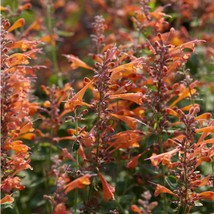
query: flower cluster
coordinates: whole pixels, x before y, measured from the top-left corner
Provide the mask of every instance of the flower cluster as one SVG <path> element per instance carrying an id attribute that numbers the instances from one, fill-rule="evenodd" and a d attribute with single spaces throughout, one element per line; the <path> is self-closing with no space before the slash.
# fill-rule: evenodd
<path id="1" fill-rule="evenodd" d="M 21 179 L 19 176 L 19 172 L 28 169 L 33 169 L 30 165 L 30 156 L 29 152 L 30 148 L 25 144 L 23 140 L 33 140 L 35 136 L 32 132 L 34 131 L 32 117 L 37 110 L 38 104 L 34 103 L 30 100 L 31 80 L 35 77 L 34 72 L 35 67 L 27 65 L 30 63 L 30 59 L 35 59 L 37 54 L 40 50 L 35 47 L 39 44 L 36 41 L 20 40 L 11 39 L 11 32 L 24 25 L 24 19 L 19 19 L 10 27 L 10 21 L 1 16 L 1 141 L 2 145 L 1 150 L 1 164 L 2 179 L 1 189 L 3 194 L 2 203 L 13 200 L 12 195 L 15 190 L 23 190 L 25 187 L 21 183 Z M 18 49 L 22 51 L 13 51 Z"/>

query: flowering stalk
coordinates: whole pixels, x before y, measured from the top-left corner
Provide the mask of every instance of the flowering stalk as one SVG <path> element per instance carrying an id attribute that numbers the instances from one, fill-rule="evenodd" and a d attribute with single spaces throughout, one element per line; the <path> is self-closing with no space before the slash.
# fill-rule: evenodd
<path id="1" fill-rule="evenodd" d="M 30 148 L 23 142 L 23 139 L 30 140 L 34 140 L 32 117 L 37 110 L 37 104 L 30 101 L 29 99 L 31 87 L 31 81 L 34 76 L 34 67 L 28 66 L 30 58 L 35 58 L 35 54 L 41 50 L 36 49 L 38 42 L 23 40 L 18 41 L 7 39 L 10 32 L 24 25 L 24 19 L 19 19 L 10 27 L 10 22 L 2 16 L 1 18 L 1 95 L 1 141 L 2 145 L 1 150 L 1 159 L 2 181 L 1 188 L 4 198 L 8 198 L 5 202 L 11 203 L 13 200 L 12 195 L 15 190 L 22 190 L 25 188 L 21 183 L 21 179 L 19 176 L 19 172 L 28 169 L 33 169 L 30 165 L 30 156 L 29 152 Z M 14 48 L 22 49 L 23 53 L 14 53 Z"/>

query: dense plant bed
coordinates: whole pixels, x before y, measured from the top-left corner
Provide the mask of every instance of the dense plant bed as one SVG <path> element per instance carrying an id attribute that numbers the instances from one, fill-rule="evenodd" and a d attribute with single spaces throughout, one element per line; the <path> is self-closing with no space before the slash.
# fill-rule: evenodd
<path id="1" fill-rule="evenodd" d="M 214 77 L 213 73 L 214 39 L 213 30 L 214 2 L 207 0 L 181 1 L 129 0 L 119 1 L 95 0 L 91 1 L 51 0 L 38 1 L 14 0 L 2 0 L 1 14 L 1 205 L 2 213 L 33 214 L 33 213 L 74 214 L 80 213 L 121 214 L 136 213 L 140 214 L 201 213 L 208 214 L 214 210 L 213 170 L 214 140 L 214 121 L 212 117 L 214 101 Z"/>

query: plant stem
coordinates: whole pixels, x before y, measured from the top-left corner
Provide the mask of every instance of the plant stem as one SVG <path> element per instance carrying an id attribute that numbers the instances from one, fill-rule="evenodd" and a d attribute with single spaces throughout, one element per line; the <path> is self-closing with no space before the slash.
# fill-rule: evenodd
<path id="1" fill-rule="evenodd" d="M 77 138 L 78 134 L 78 121 L 77 114 L 77 110 L 74 111 L 75 121 L 75 128 L 76 134 L 75 132 Z M 76 150 L 76 169 L 77 171 L 79 164 L 78 153 Z"/>
<path id="2" fill-rule="evenodd" d="M 99 154 L 100 140 L 100 132 L 98 132 L 97 135 L 96 139 L 97 139 L 96 154 L 96 167 L 100 168 L 99 167 Z M 100 117 L 102 109 L 100 104 L 101 100 L 98 104 L 98 110 L 97 123 L 99 126 Z M 102 99 L 102 94 L 100 91 L 100 99 Z"/>
<path id="3" fill-rule="evenodd" d="M 78 195 L 78 189 L 75 189 L 75 194 L 74 198 L 75 202 L 74 209 L 74 214 L 78 213 L 77 212 Z M 75 123 L 76 137 L 78 136 L 78 120 L 77 115 L 77 111 L 75 108 L 74 115 L 75 119 Z M 78 170 L 79 164 L 78 149 L 76 152 L 76 167 L 75 165 L 76 170 Z"/>
<path id="4" fill-rule="evenodd" d="M 14 200 L 15 206 L 15 208 L 16 214 L 20 214 L 17 204 L 16 199 Z"/>
<path id="5" fill-rule="evenodd" d="M 184 160 L 183 165 L 184 173 L 184 177 L 185 193 L 185 203 L 184 210 L 184 214 L 186 214 L 187 210 L 187 203 L 188 197 L 187 199 L 188 189 L 188 185 L 187 170 L 187 143 L 188 143 L 186 139 L 184 147 Z M 187 130 L 186 132 L 188 132 Z"/>
<path id="6" fill-rule="evenodd" d="M 178 206 L 177 213 L 178 214 L 179 214 L 180 210 L 180 206 Z"/>
<path id="7" fill-rule="evenodd" d="M 160 154 L 164 153 L 164 151 L 162 143 L 162 134 L 159 134 L 158 140 L 159 142 Z M 166 210 L 167 206 L 167 199 L 165 194 L 162 194 L 163 202 L 164 213 L 167 213 L 167 208 Z M 165 178 L 165 168 L 162 164 L 161 168 L 162 178 L 163 187 L 164 186 L 166 185 Z"/>
<path id="8" fill-rule="evenodd" d="M 120 203 L 121 202 L 118 202 L 117 198 L 115 198 L 115 202 L 117 206 L 120 211 L 121 214 L 124 214 L 125 212 L 123 208 Z"/>
<path id="9" fill-rule="evenodd" d="M 59 73 L 59 68 L 57 58 L 56 44 L 54 38 L 53 24 L 52 19 L 52 8 L 51 4 L 47 4 L 47 26 L 49 34 L 49 35 L 51 38 L 51 52 L 52 60 L 54 68 L 54 73 L 57 75 L 58 79 L 58 84 L 61 88 L 63 85 L 63 84 L 60 72 Z"/>

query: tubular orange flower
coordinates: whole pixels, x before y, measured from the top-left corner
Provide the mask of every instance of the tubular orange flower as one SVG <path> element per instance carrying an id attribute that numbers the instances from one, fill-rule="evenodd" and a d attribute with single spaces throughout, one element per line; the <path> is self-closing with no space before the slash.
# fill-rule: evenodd
<path id="1" fill-rule="evenodd" d="M 210 176 L 208 176 L 200 180 L 196 180 L 191 183 L 193 186 L 194 187 L 196 188 L 199 187 L 206 185 L 211 185 L 212 182 L 210 180 Z"/>
<path id="2" fill-rule="evenodd" d="M 141 212 L 140 208 L 136 205 L 131 205 L 131 210 L 136 213 L 141 214 Z"/>
<path id="3" fill-rule="evenodd" d="M 7 195 L 0 200 L 0 204 L 8 203 L 12 203 L 14 200 L 11 195 Z"/>
<path id="4" fill-rule="evenodd" d="M 196 146 L 199 146 L 203 144 L 203 145 L 208 144 L 214 144 L 214 138 L 210 138 L 212 139 L 208 139 L 203 141 L 196 142 L 198 143 L 194 145 Z"/>
<path id="5" fill-rule="evenodd" d="M 110 199 L 115 200 L 114 194 L 115 190 L 116 189 L 109 184 L 107 182 L 103 176 L 99 171 L 98 173 L 99 177 L 101 181 L 103 187 L 104 199 L 105 201 L 112 200 Z"/>
<path id="6" fill-rule="evenodd" d="M 171 108 L 167 108 L 166 110 L 167 114 L 172 115 L 176 117 L 179 117 L 178 113 Z"/>
<path id="7" fill-rule="evenodd" d="M 133 73 L 136 73 L 136 66 L 139 66 L 140 62 L 142 65 L 142 58 L 138 58 L 140 59 L 137 59 L 129 63 L 122 65 L 119 66 L 115 68 L 109 70 L 109 72 L 113 72 L 111 74 L 110 80 L 111 82 L 115 82 L 119 79 L 123 77 L 125 77 Z"/>
<path id="8" fill-rule="evenodd" d="M 142 99 L 143 94 L 140 92 L 136 92 L 138 93 L 132 93 L 120 94 L 110 95 L 109 98 L 112 99 L 122 99 L 131 101 L 137 103 L 138 105 L 142 105 L 143 102 Z"/>
<path id="9" fill-rule="evenodd" d="M 24 31 L 23 36 L 27 36 L 30 32 L 30 31 L 34 30 L 38 31 L 41 30 L 42 26 L 42 23 L 43 21 L 41 17 L 39 18 L 38 18 Z"/>
<path id="10" fill-rule="evenodd" d="M 111 113 L 111 117 L 112 116 L 120 120 L 121 120 L 127 124 L 131 129 L 135 129 L 137 128 L 137 124 L 139 123 L 143 123 L 141 121 L 135 118 L 128 116 L 120 115 Z"/>
<path id="11" fill-rule="evenodd" d="M 14 150 L 16 154 L 17 153 L 21 153 L 24 154 L 28 152 L 29 148 L 29 147 L 22 143 L 24 142 L 21 141 L 14 141 L 6 144 L 5 143 L 3 147 L 5 148 L 3 149 L 10 150 Z"/>
<path id="12" fill-rule="evenodd" d="M 31 140 L 35 139 L 35 134 L 33 133 L 28 133 L 20 135 L 19 139 L 22 139 Z"/>
<path id="13" fill-rule="evenodd" d="M 193 107 L 199 107 L 197 108 L 201 107 L 199 105 L 194 103 L 195 104 L 191 104 L 181 108 L 182 111 L 188 111 Z"/>
<path id="14" fill-rule="evenodd" d="M 33 168 L 29 165 L 31 164 L 29 164 L 31 160 L 30 159 L 26 160 L 23 159 L 23 157 L 13 156 L 12 156 L 10 161 L 8 162 L 11 164 L 15 167 L 15 172 L 11 175 L 13 176 L 17 174 L 19 172 L 23 170 L 29 169 L 33 170 Z"/>
<path id="15" fill-rule="evenodd" d="M 162 193 L 166 193 L 176 196 L 172 191 L 165 187 L 161 185 L 157 184 L 156 189 L 154 194 L 156 197 L 160 194 Z"/>
<path id="16" fill-rule="evenodd" d="M 18 10 L 21 11 L 26 10 L 31 8 L 33 6 L 29 3 L 25 3 L 24 5 L 19 6 Z"/>
<path id="17" fill-rule="evenodd" d="M 169 159 L 176 154 L 179 150 L 177 147 L 176 149 L 174 149 L 168 152 L 163 153 L 158 155 L 154 153 L 153 153 L 151 157 L 144 160 L 151 160 L 153 166 L 158 166 L 165 158 L 169 158 Z"/>
<path id="18" fill-rule="evenodd" d="M 21 27 L 25 24 L 25 20 L 22 18 L 18 19 L 8 30 L 8 32 L 10 32 L 16 29 Z"/>
<path id="19" fill-rule="evenodd" d="M 127 167 L 128 168 L 130 168 L 131 169 L 136 167 L 138 163 L 138 160 L 142 155 L 143 154 L 139 154 L 133 158 L 128 162 Z"/>
<path id="20" fill-rule="evenodd" d="M 210 191 L 206 191 L 198 194 L 199 199 L 205 199 L 214 201 L 214 192 Z"/>
<path id="21" fill-rule="evenodd" d="M 74 189 L 78 188 L 81 189 L 88 185 L 90 185 L 90 179 L 88 179 L 92 176 L 89 174 L 87 174 L 81 177 L 76 179 L 65 186 L 65 192 L 66 194 Z"/>
<path id="22" fill-rule="evenodd" d="M 15 53 L 11 55 L 10 55 L 7 60 L 6 63 L 6 64 L 8 67 L 12 67 L 20 64 L 29 64 L 29 59 L 28 61 L 29 57 L 26 55 L 21 53 Z"/>
<path id="23" fill-rule="evenodd" d="M 196 92 L 196 90 L 194 89 L 189 90 L 189 88 L 185 88 L 179 93 L 178 98 L 169 106 L 172 107 L 176 105 L 176 104 L 185 98 L 190 96 L 191 95 L 195 94 Z"/>
<path id="24" fill-rule="evenodd" d="M 213 133 L 214 133 L 214 126 L 207 126 L 207 127 L 196 129 L 196 133 L 204 132 Z"/>
<path id="25" fill-rule="evenodd" d="M 28 49 L 35 49 L 39 43 L 38 41 L 29 41 L 25 39 L 17 41 L 16 41 L 8 46 L 10 47 L 8 48 L 12 49 L 19 48 L 23 51 L 26 51 Z"/>
<path id="26" fill-rule="evenodd" d="M 71 62 L 71 65 L 70 65 L 72 69 L 77 69 L 79 67 L 85 68 L 86 69 L 95 71 L 94 70 L 94 69 L 86 64 L 86 63 L 81 60 L 77 57 L 71 54 L 69 55 L 63 55 L 69 60 L 67 61 Z"/>
<path id="27" fill-rule="evenodd" d="M 80 144 L 78 151 L 78 155 L 84 159 L 82 160 L 87 160 L 87 158 L 84 151 L 83 146 Z"/>
<path id="28" fill-rule="evenodd" d="M 33 130 L 33 124 L 30 117 L 33 116 L 38 109 L 38 105 L 29 101 L 29 98 L 31 86 L 31 77 L 35 77 L 34 70 L 34 66 L 26 66 L 31 58 L 36 58 L 36 53 L 41 50 L 36 48 L 39 43 L 36 41 L 20 40 L 17 41 L 15 36 L 12 41 L 9 37 L 13 34 L 7 34 L 24 25 L 24 18 L 17 20 L 8 30 L 9 22 L 1 17 L 1 36 L 2 42 L 1 57 L 1 94 L 3 95 L 1 98 L 1 108 L 2 114 L 1 123 L 2 127 L 1 129 L 3 137 L 2 138 L 2 145 L 1 149 L 2 159 L 4 166 L 2 166 L 2 183 L 1 187 L 3 191 L 7 193 L 15 190 L 13 189 L 23 190 L 24 186 L 21 183 L 21 179 L 14 176 L 21 171 L 27 169 L 32 169 L 30 165 L 29 166 L 30 160 L 29 147 L 22 141 L 19 139 L 25 139 L 32 140 L 34 137 Z M 17 52 L 17 48 L 21 49 L 22 53 Z M 27 48 L 31 51 L 26 52 Z"/>
<path id="29" fill-rule="evenodd" d="M 135 130 L 129 130 L 121 132 L 120 132 L 112 136 L 111 139 L 112 142 L 108 143 L 111 145 L 107 148 L 108 151 L 111 147 L 115 147 L 115 149 L 124 148 L 135 147 L 135 148 L 140 146 L 139 143 L 140 139 L 141 140 L 143 133 L 141 131 Z"/>
<path id="30" fill-rule="evenodd" d="M 212 114 L 211 116 L 211 113 L 205 113 L 203 114 L 202 114 L 196 117 L 195 119 L 198 120 L 202 120 L 205 119 L 203 120 L 207 119 L 206 120 L 210 118 L 211 118 Z"/>
<path id="31" fill-rule="evenodd" d="M 12 189 L 23 190 L 24 188 L 23 184 L 22 186 L 21 183 L 21 179 L 18 177 L 8 177 L 8 178 L 3 181 L 5 182 L 1 185 L 1 189 L 6 192 L 9 193 L 10 193 L 10 192 Z"/>
<path id="32" fill-rule="evenodd" d="M 19 136 L 20 135 L 30 132 L 33 132 L 34 130 L 32 122 L 26 122 L 28 123 L 24 123 L 19 132 Z"/>
<path id="33" fill-rule="evenodd" d="M 81 105 L 83 105 L 90 106 L 90 105 L 82 101 L 84 95 L 87 89 L 91 86 L 92 82 L 91 80 L 90 82 L 85 85 L 81 90 L 65 103 L 65 107 L 64 105 L 65 110 L 66 111 L 62 112 L 61 116 L 62 116 L 66 113 L 72 111 L 74 111 L 75 107 Z"/>
<path id="34" fill-rule="evenodd" d="M 76 161 L 72 155 L 68 152 L 67 148 L 63 148 L 62 150 L 62 154 L 64 158 L 67 158 L 75 162 Z"/>
<path id="35" fill-rule="evenodd" d="M 42 42 L 51 44 L 55 46 L 56 45 L 56 41 L 54 41 L 58 38 L 57 37 L 54 33 L 53 35 L 47 35 L 40 38 L 41 43 Z"/>
<path id="36" fill-rule="evenodd" d="M 56 205 L 54 209 L 52 214 L 73 214 L 69 211 L 67 211 L 64 203 L 60 203 Z"/>

